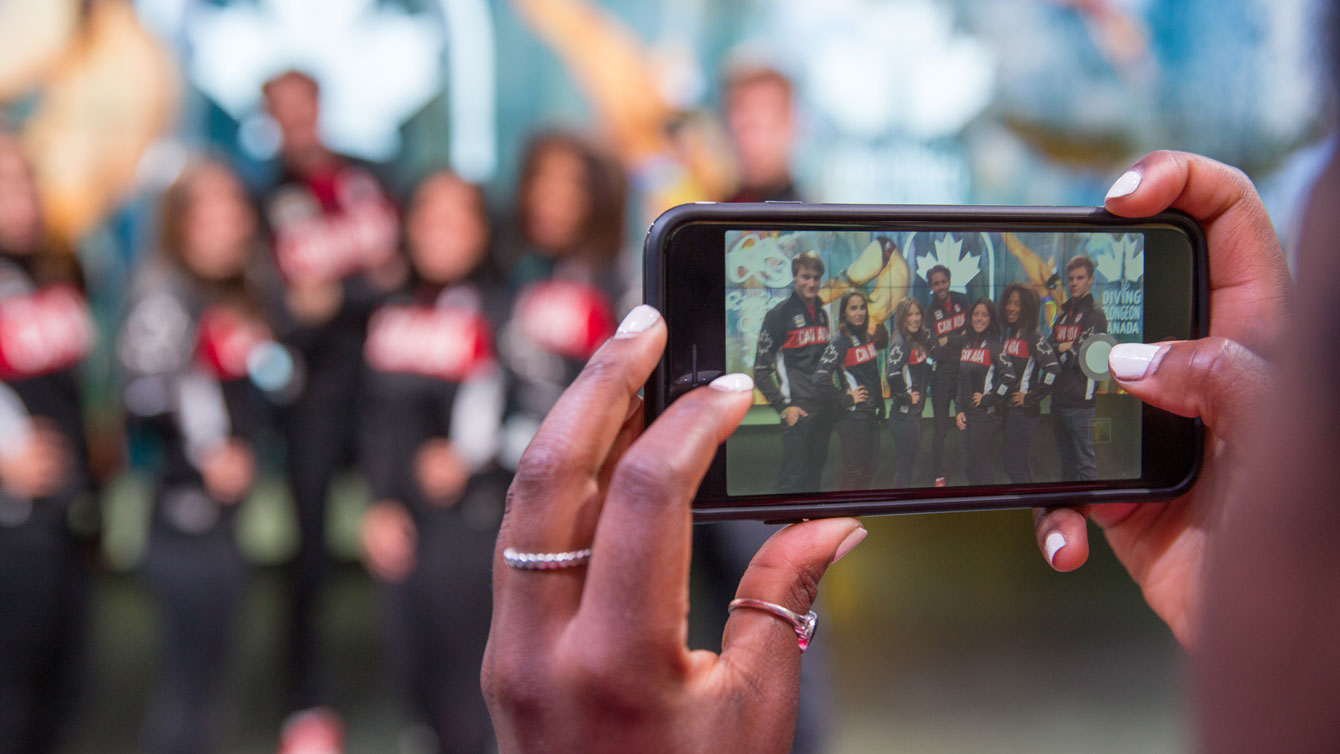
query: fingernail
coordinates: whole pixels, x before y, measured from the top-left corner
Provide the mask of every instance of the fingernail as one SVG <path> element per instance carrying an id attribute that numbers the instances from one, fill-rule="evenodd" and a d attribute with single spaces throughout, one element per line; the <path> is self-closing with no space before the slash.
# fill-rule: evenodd
<path id="1" fill-rule="evenodd" d="M 649 328 L 662 317 L 653 306 L 643 304 L 636 307 L 629 312 L 618 327 L 614 336 L 621 339 L 635 337 Z"/>
<path id="2" fill-rule="evenodd" d="M 1150 367 L 1155 367 L 1167 349 L 1166 345 L 1132 343 L 1132 344 L 1115 344 L 1109 354 L 1109 367 L 1112 374 L 1120 380 L 1133 381 L 1142 379 L 1154 370 Z"/>
<path id="3" fill-rule="evenodd" d="M 1054 565 L 1054 558 L 1057 552 L 1066 546 L 1066 541 L 1064 535 L 1058 531 L 1054 531 L 1045 538 L 1044 545 L 1044 552 L 1049 565 Z"/>
<path id="4" fill-rule="evenodd" d="M 725 392 L 748 392 L 753 390 L 754 386 L 753 380 L 747 374 L 737 373 L 733 373 L 720 376 L 709 383 L 709 387 Z"/>
<path id="5" fill-rule="evenodd" d="M 1138 187 L 1142 177 L 1140 173 L 1133 170 L 1126 172 L 1113 183 L 1106 195 L 1106 199 L 1111 199 L 1124 197 L 1134 192 Z"/>
<path id="6" fill-rule="evenodd" d="M 858 527 L 847 535 L 837 550 L 833 559 L 829 565 L 838 562 L 866 538 L 868 531 L 862 527 Z"/>

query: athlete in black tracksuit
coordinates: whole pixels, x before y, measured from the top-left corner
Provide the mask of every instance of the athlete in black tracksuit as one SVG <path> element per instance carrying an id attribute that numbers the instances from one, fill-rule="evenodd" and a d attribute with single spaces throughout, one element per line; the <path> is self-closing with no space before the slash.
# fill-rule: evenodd
<path id="1" fill-rule="evenodd" d="M 286 170 L 265 200 L 265 212 L 273 233 L 278 266 L 289 291 L 273 305 L 270 317 L 281 340 L 297 354 L 305 380 L 301 394 L 280 415 L 286 442 L 286 471 L 299 523 L 299 545 L 291 567 L 290 619 L 288 636 L 289 708 L 298 710 L 329 702 L 321 677 L 315 616 L 319 592 L 330 566 L 325 544 L 326 500 L 333 476 L 355 460 L 363 348 L 368 318 L 387 293 L 367 270 L 395 254 L 397 214 L 371 166 L 335 155 L 319 173 L 305 175 Z M 292 294 L 312 285 L 337 288 L 339 302 L 326 319 L 303 319 L 290 306 Z"/>
<path id="2" fill-rule="evenodd" d="M 501 371 L 494 356 L 490 323 L 483 312 L 488 289 L 468 280 L 444 286 L 420 283 L 379 309 L 372 317 L 366 353 L 368 368 L 366 408 L 360 458 L 378 506 L 396 506 L 408 515 L 414 530 L 414 567 L 401 579 L 388 581 L 383 588 L 387 631 L 393 663 L 414 717 L 433 729 L 440 752 L 484 753 L 493 749 L 489 716 L 478 687 L 478 673 L 488 635 L 493 547 L 501 517 L 506 478 L 495 465 L 504 398 Z M 444 443 L 469 476 L 462 491 L 438 500 L 420 486 L 415 457 L 429 442 Z"/>
<path id="3" fill-rule="evenodd" d="M 829 344 L 829 317 L 817 297 L 807 305 L 797 292 L 766 314 L 760 331 L 753 372 L 755 384 L 772 407 L 780 414 L 793 406 L 804 412 L 792 426 L 782 422 L 782 451 L 777 492 L 806 492 L 819 490 L 832 427 L 829 394 L 818 375 L 819 364 Z"/>
<path id="4" fill-rule="evenodd" d="M 58 444 L 63 468 L 42 493 L 29 497 L 13 479 L 0 478 L 0 749 L 25 754 L 54 752 L 77 695 L 89 581 L 81 553 L 83 543 L 70 526 L 71 509 L 87 494 L 90 484 L 76 365 L 91 345 L 92 322 L 69 278 L 46 276 L 31 251 L 13 255 L 0 248 L 0 302 L 6 305 L 0 325 L 7 335 L 0 340 L 0 453 L 26 454 L 31 443 Z M 50 325 L 56 320 L 81 322 L 88 339 L 51 337 Z M 39 339 L 11 337 L 22 330 L 45 334 Z M 68 336 L 71 328 L 59 327 Z"/>
<path id="5" fill-rule="evenodd" d="M 842 462 L 839 480 L 839 490 L 857 490 L 868 489 L 878 466 L 880 438 L 879 426 L 884 417 L 885 408 L 879 371 L 878 345 L 862 324 L 858 327 L 843 326 L 825 349 L 815 374 L 816 383 L 828 391 L 829 399 L 838 405 L 837 432 L 841 442 Z M 866 393 L 864 400 L 858 403 L 852 393 L 863 387 Z M 850 294 L 842 297 L 844 308 Z"/>
<path id="6" fill-rule="evenodd" d="M 983 298 L 973 305 L 973 311 L 984 306 L 990 313 L 990 324 L 980 332 L 971 327 L 961 348 L 959 360 L 959 387 L 956 402 L 959 409 L 959 425 L 966 435 L 965 469 L 970 485 L 992 484 L 994 477 L 991 443 L 1002 424 L 1002 410 L 1009 394 L 1013 391 L 1016 379 L 1012 364 L 1004 355 L 993 305 Z"/>
<path id="7" fill-rule="evenodd" d="M 202 473 L 212 453 L 229 444 L 248 455 L 267 423 L 266 400 L 247 376 L 246 361 L 252 347 L 268 341 L 268 333 L 258 324 L 259 302 L 248 297 L 242 284 L 211 283 L 186 274 L 175 264 L 156 261 L 138 275 L 116 351 L 126 379 L 123 395 L 130 427 L 152 441 L 159 452 L 148 541 L 141 569 L 162 610 L 165 642 L 157 686 L 148 710 L 144 746 L 148 752 L 180 753 L 208 751 L 214 738 L 211 710 L 229 656 L 233 625 L 245 587 L 247 568 L 236 542 L 235 515 L 240 498 L 223 499 L 208 488 Z"/>
<path id="8" fill-rule="evenodd" d="M 886 364 L 887 377 L 892 398 L 890 410 L 890 428 L 894 438 L 895 473 L 894 486 L 898 488 L 912 487 L 914 466 L 922 435 L 922 418 L 933 367 L 926 340 L 910 339 L 901 332 L 892 337 Z M 913 400 L 913 393 L 918 394 L 918 400 Z"/>
<path id="9" fill-rule="evenodd" d="M 948 467 L 943 453 L 944 443 L 954 422 L 955 413 L 950 410 L 950 403 L 958 391 L 958 364 L 964 338 L 967 332 L 969 304 L 966 295 L 946 290 L 943 300 L 933 297 L 927 309 L 929 313 L 929 328 L 932 341 L 931 358 L 934 365 L 930 385 L 934 427 L 931 449 L 931 466 L 937 479 L 948 477 Z M 957 409 L 961 412 L 963 407 L 959 405 Z M 930 275 L 937 275 L 933 270 Z"/>
<path id="10" fill-rule="evenodd" d="M 1022 284 L 1013 284 L 1006 288 L 1001 298 L 1003 315 L 1007 322 L 1003 349 L 1018 378 L 1018 382 L 1005 403 L 1002 453 L 1005 469 L 1013 484 L 1033 482 L 1033 475 L 1030 460 L 1030 450 L 1040 418 L 1040 403 L 1055 387 L 1060 368 L 1056 354 L 1038 328 L 1039 301 L 1036 292 Z M 1010 307 L 1015 307 L 1017 321 L 1012 325 L 1008 324 Z"/>
<path id="11" fill-rule="evenodd" d="M 1108 332 L 1106 318 L 1101 308 L 1095 305 L 1092 294 L 1085 291 L 1083 296 L 1073 297 L 1061 305 L 1048 340 L 1059 355 L 1060 372 L 1051 402 L 1053 431 L 1061 458 L 1061 480 L 1066 481 L 1089 481 L 1097 479 L 1098 473 L 1093 438 L 1093 424 L 1096 404 L 1095 393 L 1098 385 L 1079 368 L 1079 352 L 1085 340 L 1096 334 Z M 1065 351 L 1060 348 L 1061 344 L 1069 344 Z"/>

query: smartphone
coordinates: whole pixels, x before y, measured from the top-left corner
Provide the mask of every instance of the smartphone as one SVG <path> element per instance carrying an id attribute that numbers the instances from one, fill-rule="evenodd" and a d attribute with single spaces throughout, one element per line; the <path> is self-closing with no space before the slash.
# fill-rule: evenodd
<path id="1" fill-rule="evenodd" d="M 1193 339 L 1208 332 L 1208 304 L 1205 239 L 1194 220 L 1176 211 L 1136 220 L 1112 216 L 1100 208 L 788 204 L 696 204 L 669 209 L 649 228 L 644 252 L 644 300 L 664 313 L 669 335 L 663 358 L 644 389 L 648 423 L 684 393 L 725 373 L 744 372 L 755 378 L 754 406 L 720 449 L 694 501 L 695 520 L 746 519 L 789 521 L 820 517 L 1165 500 L 1189 490 L 1201 470 L 1204 425 L 1145 405 L 1108 379 L 1107 355 L 1116 343 Z"/>

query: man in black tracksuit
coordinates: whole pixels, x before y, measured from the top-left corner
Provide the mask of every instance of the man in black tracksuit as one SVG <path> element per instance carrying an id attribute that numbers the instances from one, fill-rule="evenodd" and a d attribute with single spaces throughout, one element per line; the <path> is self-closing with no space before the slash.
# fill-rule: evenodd
<path id="1" fill-rule="evenodd" d="M 934 292 L 927 310 L 932 339 L 931 358 L 934 364 L 930 388 L 934 427 L 931 450 L 931 461 L 935 476 L 935 486 L 945 486 L 948 471 L 943 452 L 944 441 L 955 421 L 956 412 L 949 410 L 958 388 L 958 363 L 968 324 L 969 302 L 966 295 L 950 291 L 951 276 L 948 268 L 938 264 L 927 273 L 927 280 Z"/>
<path id="2" fill-rule="evenodd" d="M 1055 320 L 1049 339 L 1060 361 L 1061 369 L 1052 398 L 1051 410 L 1053 431 L 1061 458 L 1061 481 L 1092 481 L 1098 478 L 1093 436 L 1097 384 L 1080 369 L 1079 352 L 1085 340 L 1096 334 L 1108 332 L 1104 311 L 1094 303 L 1091 293 L 1094 265 L 1087 256 L 1076 256 L 1066 266 L 1067 283 L 1071 298 L 1062 305 Z"/>
<path id="3" fill-rule="evenodd" d="M 817 296 L 825 270 L 822 261 L 810 252 L 792 259 L 794 294 L 766 314 L 760 333 L 754 367 L 754 382 L 782 419 L 782 453 L 778 483 L 778 492 L 818 491 L 826 458 L 831 428 L 831 407 L 825 391 L 816 378 L 816 371 L 829 342 L 829 318 Z"/>

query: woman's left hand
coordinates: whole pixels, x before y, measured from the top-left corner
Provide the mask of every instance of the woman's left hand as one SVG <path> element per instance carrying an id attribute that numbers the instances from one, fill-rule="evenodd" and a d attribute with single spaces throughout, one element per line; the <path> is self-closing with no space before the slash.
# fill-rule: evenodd
<path id="1" fill-rule="evenodd" d="M 667 337 L 663 321 L 653 308 L 642 306 L 633 311 L 550 412 L 522 459 L 509 492 L 494 565 L 494 613 L 481 679 L 502 751 L 663 752 L 705 751 L 787 752 L 794 731 L 801 655 L 792 625 L 755 608 L 735 611 L 726 623 L 722 654 L 687 649 L 688 582 L 691 542 L 690 502 L 718 448 L 750 408 L 753 384 L 745 375 L 727 375 L 682 397 L 643 432 L 641 402 L 636 393 L 657 363 Z M 740 583 L 737 595 L 777 603 L 802 614 L 809 610 L 825 569 L 857 544 L 866 533 L 854 519 L 828 519 L 783 527 L 760 549 Z M 590 548 L 589 564 L 557 570 L 521 570 L 504 564 L 505 548 L 527 553 L 571 552 Z"/>

